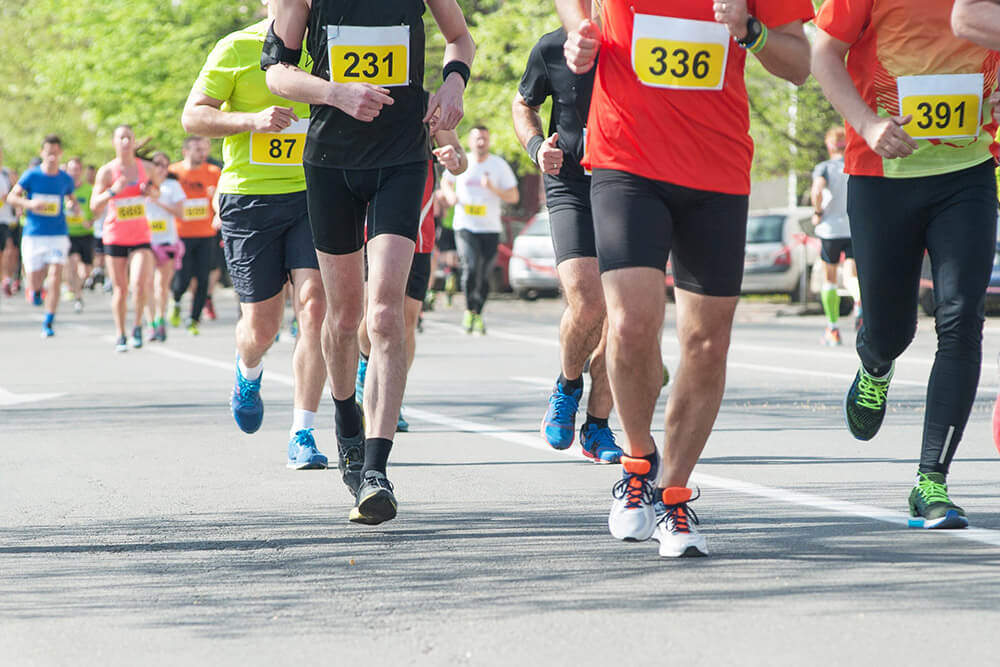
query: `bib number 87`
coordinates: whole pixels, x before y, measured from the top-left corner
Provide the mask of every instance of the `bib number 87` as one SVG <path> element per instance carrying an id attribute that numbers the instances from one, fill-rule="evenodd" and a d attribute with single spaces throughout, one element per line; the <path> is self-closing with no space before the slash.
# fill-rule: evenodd
<path id="1" fill-rule="evenodd" d="M 295 138 L 289 139 L 283 139 L 275 138 L 270 140 L 269 145 L 268 153 L 270 157 L 276 160 L 281 159 L 290 159 L 294 148 L 297 142 Z M 283 150 L 283 144 L 287 146 L 287 152 Z"/>

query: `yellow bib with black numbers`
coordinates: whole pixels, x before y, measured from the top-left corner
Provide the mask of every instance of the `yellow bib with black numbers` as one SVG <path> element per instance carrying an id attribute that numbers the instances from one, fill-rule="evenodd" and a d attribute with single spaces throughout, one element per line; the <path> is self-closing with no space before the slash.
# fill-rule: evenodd
<path id="1" fill-rule="evenodd" d="M 184 200 L 183 209 L 183 221 L 190 221 L 205 219 L 209 214 L 209 200 L 206 198 L 193 198 Z"/>
<path id="2" fill-rule="evenodd" d="M 487 205 L 476 205 L 468 204 L 464 206 L 464 210 L 467 215 L 481 217 L 486 216 L 487 212 Z"/>
<path id="3" fill-rule="evenodd" d="M 144 218 L 146 214 L 145 201 L 144 197 L 130 197 L 126 198 L 113 200 L 116 212 L 116 220 L 121 222 L 135 220 Z"/>
<path id="4" fill-rule="evenodd" d="M 250 163 L 255 165 L 274 166 L 302 166 L 302 157 L 309 123 L 308 119 L 300 119 L 281 132 L 272 133 L 258 132 L 251 132 L 250 143 Z"/>
<path id="5" fill-rule="evenodd" d="M 721 90 L 723 86 L 731 38 L 729 31 L 724 25 L 712 22 L 642 14 L 636 14 L 633 21 L 632 65 L 639 81 L 649 87 L 692 90 Z"/>
<path id="6" fill-rule="evenodd" d="M 61 210 L 62 197 L 58 195 L 38 194 L 32 195 L 32 200 L 42 202 L 42 205 L 32 212 L 36 215 L 47 217 L 55 217 L 59 215 Z"/>
<path id="7" fill-rule="evenodd" d="M 165 220 L 149 220 L 150 230 L 155 233 L 163 233 L 167 231 L 168 227 L 168 222 Z"/>
<path id="8" fill-rule="evenodd" d="M 978 136 L 981 123 L 981 114 L 984 78 L 982 73 L 967 74 L 906 76 L 896 79 L 902 116 L 913 115 L 913 120 L 902 128 L 914 139 L 969 139 Z"/>
<path id="9" fill-rule="evenodd" d="M 387 87 L 409 85 L 409 52 L 410 40 L 409 25 L 380 27 L 352 26 L 327 26 L 327 43 L 331 81 L 339 83 L 358 82 Z"/>

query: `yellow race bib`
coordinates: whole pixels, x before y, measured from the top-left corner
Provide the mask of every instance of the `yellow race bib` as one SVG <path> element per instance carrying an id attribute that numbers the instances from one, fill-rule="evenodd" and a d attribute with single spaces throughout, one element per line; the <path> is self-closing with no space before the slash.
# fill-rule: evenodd
<path id="1" fill-rule="evenodd" d="M 209 214 L 209 200 L 206 198 L 185 199 L 183 206 L 183 221 L 189 221 L 198 220 L 206 218 Z"/>
<path id="2" fill-rule="evenodd" d="M 339 83 L 359 82 L 388 87 L 409 85 L 409 62 L 410 28 L 406 25 L 379 27 L 349 26 L 327 26 L 327 43 L 331 81 Z"/>
<path id="3" fill-rule="evenodd" d="M 168 222 L 165 220 L 149 220 L 150 229 L 154 233 L 165 233 L 168 228 Z"/>
<path id="4" fill-rule="evenodd" d="M 113 200 L 116 212 L 116 220 L 122 222 L 136 220 L 145 218 L 146 213 L 144 197 L 129 197 L 127 198 Z"/>
<path id="5" fill-rule="evenodd" d="M 897 78 L 897 85 L 902 115 L 913 115 L 913 120 L 903 128 L 915 139 L 969 139 L 977 137 L 981 126 L 982 100 L 984 80 L 982 73 L 971 74 L 907 76 Z"/>
<path id="6" fill-rule="evenodd" d="M 642 14 L 636 14 L 634 18 L 632 48 L 632 66 L 640 82 L 651 87 L 674 89 L 721 90 L 723 86 L 731 38 L 728 30 L 724 25 L 712 22 Z"/>
<path id="7" fill-rule="evenodd" d="M 463 206 L 463 207 L 466 214 L 470 216 L 483 217 L 487 215 L 487 205 L 477 205 L 467 204 Z"/>
<path id="8" fill-rule="evenodd" d="M 35 201 L 43 202 L 41 206 L 33 212 L 36 215 L 46 217 L 55 217 L 59 215 L 61 211 L 62 197 L 58 195 L 40 194 L 34 194 L 31 199 Z"/>
<path id="9" fill-rule="evenodd" d="M 271 133 L 251 132 L 250 141 L 250 163 L 255 165 L 274 166 L 302 166 L 302 159 L 305 141 L 309 123 L 308 119 L 300 119 L 281 132 Z"/>

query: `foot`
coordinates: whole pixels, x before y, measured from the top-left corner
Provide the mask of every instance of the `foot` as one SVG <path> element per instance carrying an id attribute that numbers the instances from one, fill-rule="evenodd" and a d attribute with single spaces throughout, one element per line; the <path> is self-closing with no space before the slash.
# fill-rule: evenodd
<path id="1" fill-rule="evenodd" d="M 79 298 L 74 300 L 74 312 L 78 314 L 83 312 L 84 308 L 84 302 Z"/>
<path id="2" fill-rule="evenodd" d="M 683 487 L 669 487 L 664 490 L 662 499 L 658 500 L 654 507 L 657 519 L 656 528 L 652 537 L 660 543 L 659 551 L 660 557 L 694 557 L 707 556 L 708 552 L 705 537 L 698 532 L 696 526 L 699 522 L 697 515 L 687 505 L 700 496 L 692 494 L 691 489 Z"/>
<path id="3" fill-rule="evenodd" d="M 856 439 L 864 441 L 872 439 L 878 432 L 885 416 L 887 393 L 894 369 L 894 364 L 884 378 L 875 378 L 868 373 L 862 365 L 845 397 L 844 406 L 845 417 L 849 430 Z"/>
<path id="4" fill-rule="evenodd" d="M 621 448 L 617 446 L 613 432 L 609 427 L 602 427 L 592 423 L 584 423 L 580 430 L 580 443 L 583 454 L 597 464 L 611 464 L 619 462 L 623 453 Z"/>
<path id="5" fill-rule="evenodd" d="M 473 331 L 473 326 L 475 318 L 475 314 L 470 310 L 466 310 L 463 316 L 462 326 L 466 333 L 471 334 Z"/>
<path id="6" fill-rule="evenodd" d="M 548 444 L 555 449 L 560 450 L 568 449 L 572 444 L 575 432 L 575 419 L 582 393 L 582 389 L 578 389 L 566 394 L 566 389 L 558 380 L 550 395 L 548 408 L 543 420 L 541 430 L 543 436 Z"/>
<path id="7" fill-rule="evenodd" d="M 829 326 L 825 330 L 824 335 L 821 342 L 827 346 L 840 346 L 842 343 L 841 336 L 838 328 Z"/>
<path id="8" fill-rule="evenodd" d="M 170 313 L 168 320 L 170 325 L 175 328 L 180 327 L 181 323 L 181 312 L 180 305 L 175 303 L 172 307 Z"/>
<path id="9" fill-rule="evenodd" d="M 481 314 L 475 314 L 474 319 L 472 325 L 472 332 L 478 335 L 486 335 L 486 329 L 485 324 Z"/>
<path id="10" fill-rule="evenodd" d="M 213 321 L 217 320 L 217 316 L 212 298 L 208 297 L 205 302 L 204 309 L 206 316 L 209 320 Z"/>
<path id="11" fill-rule="evenodd" d="M 42 338 L 49 338 L 54 336 L 54 331 L 51 325 L 47 324 L 43 324 L 42 331 Z"/>
<path id="12" fill-rule="evenodd" d="M 128 351 L 128 344 L 126 336 L 122 335 L 118 337 L 116 342 L 115 351 L 119 353 L 123 353 Z"/>
<path id="13" fill-rule="evenodd" d="M 430 312 L 434 310 L 434 306 L 436 299 L 436 294 L 433 290 L 429 290 L 425 298 L 423 305 L 422 310 L 426 312 Z"/>
<path id="14" fill-rule="evenodd" d="M 917 472 L 916 484 L 909 495 L 909 506 L 911 517 L 908 526 L 917 528 L 938 529 L 955 529 L 968 527 L 969 523 L 965 511 L 960 507 L 952 502 L 948 494 L 945 475 L 937 472 L 925 473 Z"/>
<path id="15" fill-rule="evenodd" d="M 635 458 L 623 455 L 621 459 L 623 471 L 622 477 L 613 487 L 612 495 L 614 499 L 608 520 L 609 530 L 616 539 L 628 541 L 645 541 L 651 537 L 656 527 L 656 519 L 653 507 L 653 484 L 656 473 L 652 468 L 649 461 L 643 458 Z"/>
<path id="16" fill-rule="evenodd" d="M 384 473 L 374 470 L 369 470 L 365 474 L 356 494 L 356 505 L 350 510 L 349 521 L 369 525 L 376 525 L 392 519 L 397 515 L 397 502 L 393 492 L 393 486 L 389 481 Z"/>
<path id="17" fill-rule="evenodd" d="M 193 336 L 197 336 L 200 334 L 199 323 L 192 320 L 187 323 L 186 329 L 189 334 Z"/>
<path id="18" fill-rule="evenodd" d="M 364 389 L 368 362 L 365 358 L 359 355 L 357 370 L 355 389 L 355 400 L 357 404 L 363 408 L 364 394 Z"/>
<path id="19" fill-rule="evenodd" d="M 143 341 L 142 330 L 141 326 L 135 326 L 132 332 L 132 347 L 139 350 L 143 345 Z"/>
<path id="20" fill-rule="evenodd" d="M 312 434 L 313 428 L 298 430 L 290 439 L 288 445 L 288 455 L 287 468 L 297 470 L 327 469 L 328 464 L 328 458 L 318 451 L 314 438 Z"/>
<path id="21" fill-rule="evenodd" d="M 30 296 L 30 301 L 33 306 L 39 307 L 43 305 L 44 301 L 43 296 L 41 291 L 36 292 L 31 292 L 29 296 Z"/>
<path id="22" fill-rule="evenodd" d="M 402 411 L 402 406 L 401 408 L 398 417 L 396 429 L 397 432 L 409 432 L 409 423 L 405 418 Z"/>
<path id="23" fill-rule="evenodd" d="M 361 472 L 363 468 L 365 448 L 365 439 L 364 426 L 361 431 L 352 437 L 343 437 L 338 433 L 336 434 L 338 449 L 338 468 L 342 476 L 342 480 L 351 492 L 352 496 L 356 496 L 361 483 Z M 359 420 L 363 424 L 363 414 L 360 406 L 356 406 L 359 416 Z"/>
<path id="24" fill-rule="evenodd" d="M 261 427 L 264 411 L 264 406 L 260 394 L 262 375 L 255 380 L 248 380 L 243 375 L 237 362 L 235 382 L 231 398 L 231 405 L 233 417 L 240 429 L 246 433 L 254 433 Z"/>

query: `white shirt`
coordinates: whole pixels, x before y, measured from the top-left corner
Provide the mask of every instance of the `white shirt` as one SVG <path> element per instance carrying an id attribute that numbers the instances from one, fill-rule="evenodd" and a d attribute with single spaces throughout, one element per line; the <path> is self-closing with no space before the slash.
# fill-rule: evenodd
<path id="1" fill-rule="evenodd" d="M 484 175 L 488 175 L 494 188 L 501 190 L 507 190 L 518 185 L 517 178 L 508 163 L 499 156 L 491 154 L 481 163 L 470 156 L 468 169 L 457 177 L 446 171 L 443 178 L 454 186 L 458 198 L 453 225 L 455 231 L 467 229 L 475 233 L 502 233 L 501 213 L 502 203 L 500 196 L 481 185 L 481 180 Z"/>
<path id="2" fill-rule="evenodd" d="M 10 224 L 15 222 L 15 218 L 13 208 L 4 201 L 14 184 L 13 175 L 6 167 L 0 169 L 0 224 Z"/>
<path id="3" fill-rule="evenodd" d="M 171 213 L 151 199 L 147 197 L 146 214 L 152 229 L 157 222 L 166 224 L 165 230 L 160 231 L 152 230 L 151 235 L 151 241 L 152 245 L 173 244 L 179 241 L 174 217 Z M 177 180 L 168 177 L 160 186 L 160 195 L 159 200 L 171 206 L 178 204 L 185 199 L 185 193 Z"/>

